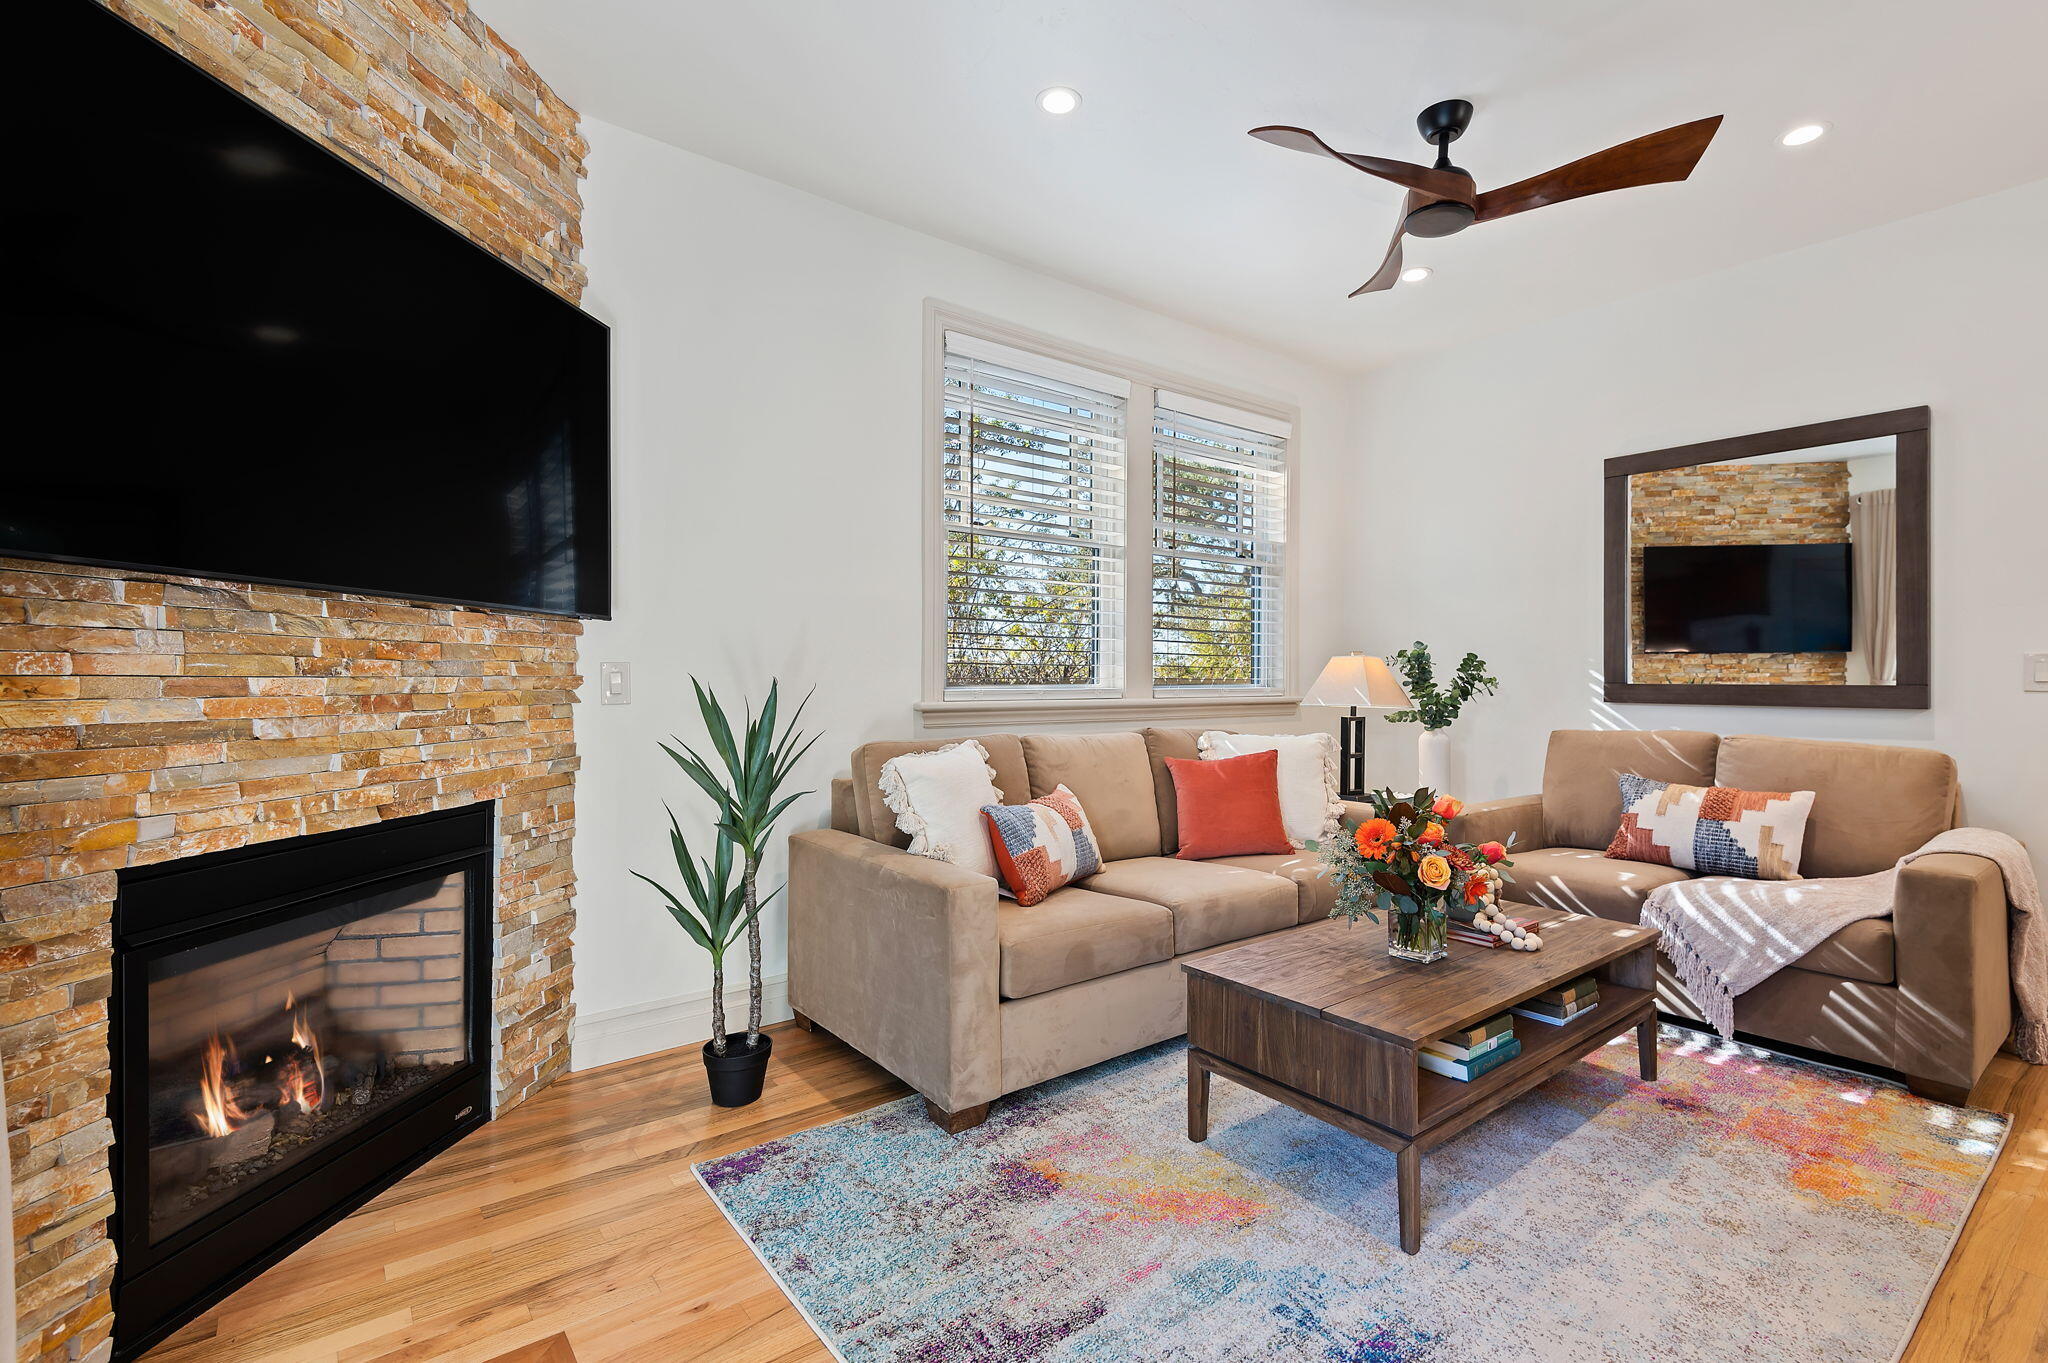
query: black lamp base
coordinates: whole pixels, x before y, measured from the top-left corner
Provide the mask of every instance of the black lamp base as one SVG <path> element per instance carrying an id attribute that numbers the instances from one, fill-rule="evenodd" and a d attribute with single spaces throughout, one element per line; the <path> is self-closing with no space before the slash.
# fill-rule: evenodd
<path id="1" fill-rule="evenodd" d="M 1340 798 L 1349 801 L 1361 801 L 1366 798 L 1365 779 L 1365 726 L 1367 717 L 1359 714 L 1356 707 L 1352 707 L 1349 714 L 1340 717 L 1340 751 L 1339 776 Z"/>

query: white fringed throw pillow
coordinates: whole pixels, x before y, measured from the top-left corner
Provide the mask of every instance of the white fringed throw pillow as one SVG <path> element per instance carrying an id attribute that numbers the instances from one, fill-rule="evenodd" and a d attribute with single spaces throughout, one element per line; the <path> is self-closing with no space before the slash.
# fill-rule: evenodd
<path id="1" fill-rule="evenodd" d="M 970 739 L 932 751 L 900 755 L 883 764 L 877 785 L 900 830 L 911 837 L 909 852 L 947 862 L 994 879 L 998 873 L 981 809 L 1003 803 L 986 751 L 978 741 Z"/>
<path id="2" fill-rule="evenodd" d="M 1325 840 L 1341 827 L 1343 808 L 1338 786 L 1338 748 L 1333 736 L 1326 733 L 1275 735 L 1253 735 L 1206 730 L 1198 738 L 1198 752 L 1203 761 L 1240 756 L 1272 750 L 1278 754 L 1278 788 L 1283 827 L 1290 842 L 1298 849 L 1308 842 Z"/>

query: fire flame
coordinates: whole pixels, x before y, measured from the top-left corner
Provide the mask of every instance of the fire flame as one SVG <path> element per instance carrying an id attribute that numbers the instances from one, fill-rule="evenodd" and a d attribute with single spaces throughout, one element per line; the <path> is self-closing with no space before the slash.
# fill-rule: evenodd
<path id="1" fill-rule="evenodd" d="M 225 1081 L 225 1065 L 228 1051 L 217 1032 L 209 1037 L 204 1051 L 200 1089 L 202 1110 L 198 1117 L 201 1126 L 208 1136 L 218 1137 L 230 1134 L 248 1122 L 252 1115 L 241 1108 Z"/>
<path id="2" fill-rule="evenodd" d="M 254 1113 L 243 1108 L 228 1081 L 229 1065 L 241 1068 L 232 1040 L 213 1032 L 203 1050 L 199 1088 L 200 1107 L 193 1117 L 208 1137 L 224 1137 L 241 1129 L 272 1105 L 263 1102 Z M 296 1000 L 288 994 L 285 1008 L 291 1019 L 291 1036 L 296 1053 L 288 1057 L 277 1076 L 279 1085 L 276 1107 L 280 1110 L 292 1107 L 307 1115 L 322 1107 L 325 1095 L 324 1060 L 317 1035 L 311 1027 L 304 1009 L 296 1007 Z"/>
<path id="3" fill-rule="evenodd" d="M 280 1088 L 280 1107 L 296 1105 L 302 1113 L 311 1113 L 321 1105 L 324 1097 L 324 1065 L 317 1038 L 307 1021 L 304 1010 L 293 1013 L 292 1040 L 302 1053 L 311 1055 L 310 1074 L 297 1056 L 287 1061 Z"/>

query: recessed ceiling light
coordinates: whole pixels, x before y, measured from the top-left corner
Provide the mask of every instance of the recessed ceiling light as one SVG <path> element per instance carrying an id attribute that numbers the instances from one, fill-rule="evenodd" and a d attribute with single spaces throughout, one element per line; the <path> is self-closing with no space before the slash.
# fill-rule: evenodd
<path id="1" fill-rule="evenodd" d="M 1414 266 L 1403 270 L 1399 277 L 1402 282 L 1415 283 L 1428 279 L 1433 273 L 1432 267 L 1424 266 Z"/>
<path id="2" fill-rule="evenodd" d="M 1036 101 L 1040 109 L 1048 114 L 1063 115 L 1073 112 L 1081 105 L 1080 93 L 1070 87 L 1054 86 L 1039 92 Z"/>
<path id="3" fill-rule="evenodd" d="M 1819 139 L 1830 129 L 1827 123 L 1809 123 L 1797 126 L 1782 134 L 1779 140 L 1782 145 L 1789 147 L 1804 146 Z"/>

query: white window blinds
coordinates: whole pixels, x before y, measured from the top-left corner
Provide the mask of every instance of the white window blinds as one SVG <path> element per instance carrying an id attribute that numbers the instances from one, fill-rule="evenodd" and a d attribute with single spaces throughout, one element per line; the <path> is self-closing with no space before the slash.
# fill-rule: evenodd
<path id="1" fill-rule="evenodd" d="M 995 688 L 1114 694 L 1122 681 L 1127 383 L 1120 379 L 949 331 L 946 335 L 942 405 L 942 513 L 945 531 L 945 687 L 949 693 Z"/>
<path id="2" fill-rule="evenodd" d="M 1287 521 L 1287 449 L 1292 429 L 1284 422 L 1159 389 L 1152 433 L 1152 669 L 1154 690 L 1190 687 L 1278 687 L 1282 679 Z"/>

